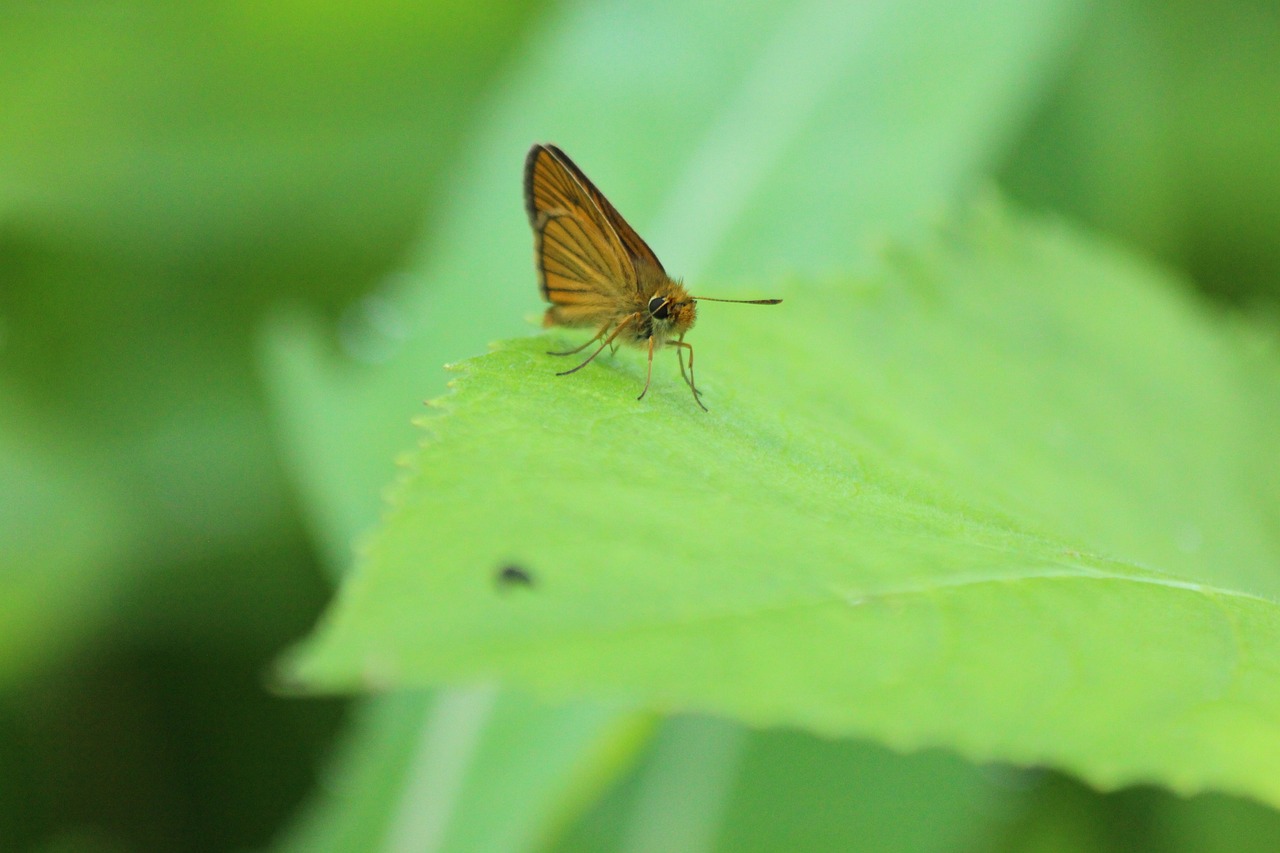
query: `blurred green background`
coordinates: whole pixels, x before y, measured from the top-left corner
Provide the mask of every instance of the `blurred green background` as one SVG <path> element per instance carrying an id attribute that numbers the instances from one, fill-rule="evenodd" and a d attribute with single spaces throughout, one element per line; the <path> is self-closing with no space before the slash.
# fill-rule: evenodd
<path id="1" fill-rule="evenodd" d="M 324 811 L 325 768 L 349 726 L 397 725 L 394 713 L 362 715 L 345 701 L 277 698 L 265 686 L 275 656 L 312 626 L 346 560 L 352 534 L 307 499 L 307 471 L 269 393 L 263 329 L 295 313 L 321 317 L 337 350 L 369 308 L 365 294 L 397 282 L 460 188 L 455 165 L 503 112 L 502 95 L 528 55 L 586 5 L 515 2 L 226 3 L 12 2 L 0 10 L 0 850 L 221 850 L 270 847 L 291 834 L 300 813 Z M 1280 4 L 1256 1 L 1113 0 L 1064 7 L 1058 28 L 1027 61 L 1025 104 L 998 119 L 998 157 L 984 175 L 1018 203 L 1075 219 L 1163 260 L 1223 310 L 1271 319 L 1280 299 Z M 1274 849 L 1280 826 L 1266 809 L 1214 796 L 1184 802 L 1152 790 L 1100 796 L 1056 775 L 992 771 L 982 800 L 934 817 L 954 831 L 893 836 L 862 849 L 1153 850 Z M 931 778 L 963 773 L 949 757 L 900 757 L 864 744 L 826 744 L 802 735 L 776 732 L 754 742 L 742 759 L 717 850 L 858 849 L 803 834 L 822 815 L 861 803 L 860 832 L 894 812 L 870 807 L 869 791 L 910 787 L 911 762 L 926 762 Z M 685 733 L 669 728 L 614 763 L 556 824 L 559 849 L 610 849 L 621 807 Z M 620 40 L 633 31 L 634 3 L 592 6 Z M 513 323 L 534 304 L 533 273 L 511 283 Z M 525 229 L 519 198 L 520 149 L 511 151 L 511 220 L 500 227 Z M 883 777 L 855 782 L 837 773 L 846 752 L 850 768 L 883 767 Z M 651 128 L 654 152 L 682 140 L 680 128 Z M 427 363 L 419 397 L 439 393 L 444 375 Z M 836 755 L 814 779 L 806 754 Z M 479 340 L 508 333 L 511 325 L 468 330 Z M 697 56 L 670 74 L 699 74 Z M 601 122 L 626 105 L 604 104 Z M 896 61 L 929 63 L 926 52 Z M 718 14 L 711 4 L 688 19 Z"/>

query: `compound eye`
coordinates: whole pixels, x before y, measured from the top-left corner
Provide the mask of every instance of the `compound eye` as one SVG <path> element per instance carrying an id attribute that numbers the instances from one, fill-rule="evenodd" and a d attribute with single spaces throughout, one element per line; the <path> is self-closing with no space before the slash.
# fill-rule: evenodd
<path id="1" fill-rule="evenodd" d="M 648 310 L 655 319 L 667 319 L 669 311 L 669 301 L 664 297 L 656 296 L 651 298 L 648 304 Z"/>

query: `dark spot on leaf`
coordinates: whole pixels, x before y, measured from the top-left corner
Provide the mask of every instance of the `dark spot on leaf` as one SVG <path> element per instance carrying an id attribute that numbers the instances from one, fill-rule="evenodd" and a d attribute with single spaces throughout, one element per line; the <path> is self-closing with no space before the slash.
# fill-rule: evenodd
<path id="1" fill-rule="evenodd" d="M 508 564 L 499 568 L 495 574 L 495 582 L 500 589 L 519 587 L 526 587 L 531 588 L 536 585 L 534 578 L 530 571 L 518 565 Z"/>

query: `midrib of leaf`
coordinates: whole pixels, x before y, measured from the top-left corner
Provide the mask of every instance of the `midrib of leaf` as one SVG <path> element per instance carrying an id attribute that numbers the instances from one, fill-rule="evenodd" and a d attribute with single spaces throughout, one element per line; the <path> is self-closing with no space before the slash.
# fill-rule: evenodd
<path id="1" fill-rule="evenodd" d="M 830 596 L 798 599 L 721 611 L 703 611 L 695 616 L 676 620 L 658 620 L 574 631 L 548 631 L 533 637 L 521 636 L 522 653 L 539 646 L 555 646 L 582 638 L 621 637 L 639 634 L 664 632 L 674 626 L 709 625 L 832 605 L 856 607 L 876 601 L 932 595 L 945 590 L 961 590 L 990 585 L 1012 588 L 1018 584 L 1032 584 L 1038 581 L 1097 581 L 1147 585 L 1194 593 L 1215 604 L 1220 604 L 1217 598 L 1253 603 L 1275 608 L 1277 603 L 1263 597 L 1175 579 L 1099 572 L 1087 573 L 1065 570 L 1044 570 L 1009 574 L 970 575 L 944 579 L 940 581 L 874 589 L 860 589 L 843 593 L 835 589 Z M 509 649 L 512 638 L 495 635 L 490 630 L 481 637 L 495 640 L 489 644 L 477 639 L 468 645 L 479 653 Z M 1274 614 L 1280 619 L 1280 609 Z"/>
<path id="2" fill-rule="evenodd" d="M 487 623 L 465 643 L 482 657 L 486 651 L 501 650 L 517 635 L 522 649 L 573 642 L 579 638 L 660 632 L 674 625 L 709 624 L 842 603 L 853 606 L 872 601 L 999 584 L 1003 586 L 1061 580 L 1146 585 L 1194 593 L 1219 605 L 1222 600 L 1248 602 L 1274 608 L 1278 603 L 1267 596 L 1217 584 L 1199 582 L 1148 567 L 1087 553 L 1082 546 L 1055 540 L 983 519 L 980 512 L 957 513 L 955 507 L 926 503 L 872 484 L 834 477 L 814 458 L 763 454 L 754 460 L 759 469 L 740 475 L 741 482 L 777 483 L 779 469 L 786 468 L 792 482 L 813 482 L 818 478 L 833 485 L 834 492 L 853 490 L 853 504 L 832 501 L 825 506 L 814 504 L 813 496 L 773 488 L 768 501 L 791 505 L 790 512 L 814 527 L 847 525 L 856 516 L 872 516 L 915 527 L 915 537 L 946 545 L 959 544 L 968 549 L 987 551 L 1020 562 L 1038 560 L 1052 564 L 1070 558 L 1069 568 L 1011 569 L 1005 572 L 945 574 L 919 578 L 906 583 L 866 581 L 856 586 L 837 580 L 822 583 L 810 595 L 761 603 L 741 594 L 752 589 L 752 576 L 740 575 L 725 600 L 695 614 L 674 619 L 649 619 L 622 624 L 584 626 L 579 630 L 552 629 L 543 635 L 530 637 L 520 629 L 509 635 Z M 455 382 L 451 393 L 433 402 L 444 422 L 431 418 L 420 421 L 435 436 L 428 441 L 448 447 L 453 427 L 449 420 L 454 397 L 473 379 L 465 374 Z M 778 437 L 762 433 L 731 417 L 715 425 L 725 443 L 737 443 L 747 447 L 780 447 Z M 416 483 L 412 470 L 388 500 L 398 506 Z M 514 344 L 517 349 L 540 351 L 541 343 L 524 341 Z M 857 543 L 851 542 L 847 558 L 856 554 Z M 375 562 L 382 558 L 376 550 L 367 556 Z M 501 358 L 503 354 L 496 353 L 478 360 Z M 394 513 L 386 523 L 395 524 Z"/>

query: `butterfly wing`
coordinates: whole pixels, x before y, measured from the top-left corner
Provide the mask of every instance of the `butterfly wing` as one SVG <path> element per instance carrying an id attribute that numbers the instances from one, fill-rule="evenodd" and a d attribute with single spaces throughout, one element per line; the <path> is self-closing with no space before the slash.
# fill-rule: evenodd
<path id="1" fill-rule="evenodd" d="M 583 183 L 575 167 L 551 146 L 534 145 L 526 159 L 525 184 L 526 207 L 535 236 L 535 257 L 542 294 L 553 306 L 548 315 L 552 321 L 571 325 L 600 323 L 619 312 L 619 305 L 631 305 L 636 291 L 635 267 L 617 232 L 592 195 L 593 186 Z"/>
<path id="2" fill-rule="evenodd" d="M 547 145 L 546 148 L 572 173 L 579 183 L 588 193 L 615 231 L 634 263 L 638 262 L 651 264 L 657 271 L 666 274 L 655 253 L 573 161 L 555 145 Z"/>

